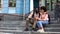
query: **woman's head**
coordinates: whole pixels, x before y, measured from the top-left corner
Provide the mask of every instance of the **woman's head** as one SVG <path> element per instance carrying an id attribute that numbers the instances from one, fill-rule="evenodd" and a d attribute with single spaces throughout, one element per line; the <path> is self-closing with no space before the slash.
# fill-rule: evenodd
<path id="1" fill-rule="evenodd" d="M 35 7 L 34 12 L 34 13 L 38 13 L 39 12 L 37 7 L 36 9 Z"/>
<path id="2" fill-rule="evenodd" d="M 40 12 L 46 12 L 47 10 L 45 6 L 42 6 L 38 9 L 40 9 Z"/>

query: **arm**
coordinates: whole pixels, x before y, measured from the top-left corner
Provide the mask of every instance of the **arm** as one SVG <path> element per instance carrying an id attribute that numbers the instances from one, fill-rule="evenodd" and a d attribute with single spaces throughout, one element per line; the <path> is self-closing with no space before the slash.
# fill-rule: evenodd
<path id="1" fill-rule="evenodd" d="M 41 17 L 42 16 L 35 18 L 38 20 L 42 20 Z"/>
<path id="2" fill-rule="evenodd" d="M 37 19 L 40 20 L 44 20 L 49 16 L 46 14 L 44 15 L 40 15 L 39 19 L 38 17 Z"/>
<path id="3" fill-rule="evenodd" d="M 28 18 L 31 18 L 33 13 L 33 11 L 29 14 Z"/>

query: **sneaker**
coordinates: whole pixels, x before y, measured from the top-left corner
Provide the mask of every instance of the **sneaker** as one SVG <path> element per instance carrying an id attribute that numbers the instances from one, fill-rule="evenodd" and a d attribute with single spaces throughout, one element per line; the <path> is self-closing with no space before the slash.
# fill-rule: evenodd
<path id="1" fill-rule="evenodd" d="M 23 31 L 28 31 L 28 28 L 27 28 Z"/>
<path id="2" fill-rule="evenodd" d="M 36 31 L 36 28 L 32 28 L 33 31 Z"/>
<path id="3" fill-rule="evenodd" d="M 40 30 L 40 29 L 36 32 L 44 32 L 44 30 Z"/>

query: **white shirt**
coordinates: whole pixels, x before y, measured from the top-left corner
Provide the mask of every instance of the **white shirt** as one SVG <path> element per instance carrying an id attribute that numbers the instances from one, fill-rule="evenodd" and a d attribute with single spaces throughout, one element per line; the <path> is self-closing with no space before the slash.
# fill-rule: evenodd
<path id="1" fill-rule="evenodd" d="M 33 11 L 29 14 L 28 18 L 32 18 Z"/>

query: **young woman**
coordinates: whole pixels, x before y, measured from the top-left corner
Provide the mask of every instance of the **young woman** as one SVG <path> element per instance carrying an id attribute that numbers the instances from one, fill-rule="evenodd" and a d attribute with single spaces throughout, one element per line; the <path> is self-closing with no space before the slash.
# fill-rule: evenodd
<path id="1" fill-rule="evenodd" d="M 39 14 L 38 9 L 37 7 L 36 9 L 34 9 L 28 17 L 26 21 L 26 27 L 25 31 L 28 31 L 29 29 L 28 30 L 29 24 L 32 20 L 33 23 L 33 26 L 31 27 L 35 28 L 36 24 L 36 20 L 37 22 L 36 18 L 38 17 L 38 12 Z"/>
<path id="2" fill-rule="evenodd" d="M 48 19 L 49 21 L 48 17 L 48 13 L 47 15 L 46 9 L 43 5 L 41 8 L 40 6 L 40 17 L 35 19 L 39 20 L 37 22 L 37 23 L 39 30 L 37 31 L 44 32 L 43 24 L 48 24 Z"/>

